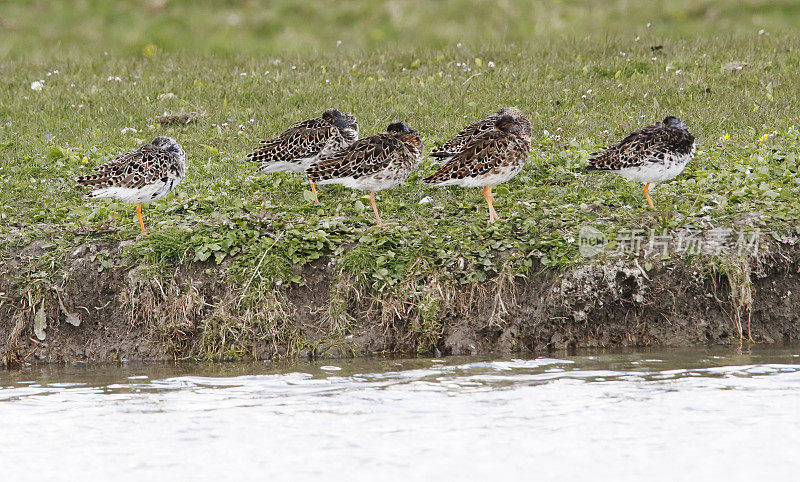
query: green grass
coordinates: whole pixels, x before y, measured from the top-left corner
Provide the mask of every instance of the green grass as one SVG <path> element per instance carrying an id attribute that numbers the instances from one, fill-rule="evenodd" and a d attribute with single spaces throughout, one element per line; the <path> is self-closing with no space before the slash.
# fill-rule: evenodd
<path id="1" fill-rule="evenodd" d="M 379 293 L 410 278 L 437 271 L 457 284 L 485 280 L 510 258 L 516 272 L 524 273 L 536 259 L 553 267 L 582 263 L 575 240 L 579 226 L 592 224 L 612 237 L 619 229 L 731 226 L 742 213 L 760 213 L 775 236 L 797 233 L 800 210 L 798 147 L 800 37 L 792 29 L 800 14 L 794 2 L 681 1 L 648 10 L 638 2 L 500 2 L 467 1 L 374 3 L 353 0 L 300 6 L 281 0 L 264 7 L 252 2 L 152 2 L 145 9 L 132 2 L 9 2 L 0 21 L 0 244 L 7 248 L 46 238 L 65 258 L 75 245 L 100 238 L 136 240 L 129 251 L 136 261 L 160 267 L 181 262 L 234 260 L 233 275 L 259 289 L 278 283 L 302 282 L 293 268 L 330 254 L 362 286 Z M 426 188 L 418 180 L 435 169 L 428 159 L 403 186 L 378 194 L 383 219 L 400 221 L 400 228 L 375 229 L 366 194 L 339 187 L 321 187 L 318 207 L 303 198 L 308 185 L 303 176 L 286 173 L 252 176 L 254 166 L 243 157 L 261 139 L 277 135 L 290 124 L 334 106 L 357 114 L 363 136 L 382 131 L 389 122 L 400 120 L 419 130 L 427 149 L 446 140 L 464 125 L 507 104 L 522 108 L 534 124 L 531 162 L 515 180 L 494 190 L 504 222 L 489 226 L 480 190 Z M 658 208 L 669 213 L 663 220 L 649 212 L 639 186 L 609 175 L 587 175 L 582 168 L 588 153 L 668 114 L 681 116 L 698 138 L 697 158 L 679 178 L 651 190 Z M 172 196 L 143 209 L 151 237 L 139 239 L 133 207 L 122 202 L 84 199 L 73 179 L 116 155 L 162 134 L 176 137 L 187 152 L 189 175 Z M 153 119 L 163 113 L 197 112 L 200 122 L 183 127 L 160 127 Z M 721 67 L 734 60 L 749 64 L 734 73 Z M 32 81 L 44 80 L 42 91 L 31 90 Z"/>

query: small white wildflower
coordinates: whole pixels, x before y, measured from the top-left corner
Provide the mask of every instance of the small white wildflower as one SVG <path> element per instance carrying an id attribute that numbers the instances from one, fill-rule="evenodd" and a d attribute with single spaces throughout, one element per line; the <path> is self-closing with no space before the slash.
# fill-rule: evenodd
<path id="1" fill-rule="evenodd" d="M 116 76 L 109 76 L 107 79 L 107 81 L 112 81 L 121 82 L 122 79 L 120 77 Z"/>
<path id="2" fill-rule="evenodd" d="M 221 127 L 226 127 L 229 125 L 227 124 L 229 123 L 225 122 L 221 124 Z"/>
<path id="3" fill-rule="evenodd" d="M 495 63 L 493 61 L 490 61 L 487 63 L 487 67 L 490 68 L 495 68 Z"/>
<path id="4" fill-rule="evenodd" d="M 765 34 L 765 30 L 764 29 L 760 29 L 758 33 L 759 35 L 763 35 Z"/>
<path id="5" fill-rule="evenodd" d="M 640 40 L 640 36 L 638 36 L 633 40 L 637 42 Z"/>
<path id="6" fill-rule="evenodd" d="M 35 81 L 31 83 L 30 88 L 35 91 L 40 91 L 42 90 L 44 86 L 44 81 L 42 80 L 38 80 L 40 81 Z"/>
<path id="7" fill-rule="evenodd" d="M 337 48 L 341 46 L 340 45 L 342 44 L 342 41 L 341 40 L 337 40 L 336 44 Z"/>
<path id="8" fill-rule="evenodd" d="M 270 72 L 271 71 L 267 70 L 264 72 L 264 75 L 268 75 Z"/>
<path id="9" fill-rule="evenodd" d="M 247 73 L 243 72 L 238 75 L 242 76 L 247 76 Z"/>
<path id="10" fill-rule="evenodd" d="M 297 67 L 294 65 L 292 65 L 291 68 L 292 70 L 296 70 Z"/>
<path id="11" fill-rule="evenodd" d="M 126 127 L 121 130 L 121 134 L 133 133 L 137 133 L 138 131 L 137 129 L 129 127 Z"/>
<path id="12" fill-rule="evenodd" d="M 327 84 L 331 82 L 330 81 L 329 79 L 325 79 L 325 83 Z"/>
<path id="13" fill-rule="evenodd" d="M 458 42 L 460 43 L 457 43 L 457 47 L 460 48 L 462 47 L 462 43 Z"/>
<path id="14" fill-rule="evenodd" d="M 646 25 L 647 28 L 650 28 L 651 27 L 651 23 L 649 21 Z"/>
<path id="15" fill-rule="evenodd" d="M 432 199 L 428 196 L 426 196 L 419 201 L 418 204 L 422 205 L 423 204 L 430 204 L 432 203 Z"/>
<path id="16" fill-rule="evenodd" d="M 239 124 L 238 127 L 240 130 L 244 130 L 245 128 L 245 126 L 241 124 Z"/>
<path id="17" fill-rule="evenodd" d="M 280 59 L 276 59 L 273 61 L 273 65 L 277 65 L 276 66 L 280 64 L 281 62 L 281 60 Z"/>
<path id="18" fill-rule="evenodd" d="M 254 118 L 252 118 L 248 120 L 249 124 L 250 122 L 251 124 L 256 122 L 256 119 Z"/>

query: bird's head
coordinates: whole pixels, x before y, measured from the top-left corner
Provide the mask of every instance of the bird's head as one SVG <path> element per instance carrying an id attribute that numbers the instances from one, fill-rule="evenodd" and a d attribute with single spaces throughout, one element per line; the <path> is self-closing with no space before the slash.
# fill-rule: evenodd
<path id="1" fill-rule="evenodd" d="M 401 122 L 393 123 L 388 126 L 386 130 L 389 133 L 399 137 L 401 141 L 408 145 L 412 146 L 417 149 L 421 149 L 421 141 L 417 131 L 410 128 Z"/>
<path id="2" fill-rule="evenodd" d="M 501 109 L 497 112 L 497 115 L 502 116 L 507 115 L 512 117 L 519 125 L 520 130 L 519 133 L 526 137 L 530 137 L 532 128 L 531 124 L 529 120 L 521 110 L 517 108 L 512 106 L 513 107 L 505 107 Z"/>
<path id="3" fill-rule="evenodd" d="M 163 150 L 177 153 L 182 149 L 175 139 L 165 136 L 159 136 L 154 138 L 151 144 L 156 147 Z"/>
<path id="4" fill-rule="evenodd" d="M 669 128 L 685 130 L 689 130 L 687 126 L 680 118 L 673 116 L 667 116 L 663 121 L 663 125 Z"/>
<path id="5" fill-rule="evenodd" d="M 350 113 L 343 113 L 337 109 L 328 109 L 323 113 L 322 118 L 344 132 L 348 132 L 352 134 L 353 140 L 357 137 L 358 129 L 358 125 L 354 115 Z"/>
<path id="6" fill-rule="evenodd" d="M 506 114 L 507 115 L 501 115 L 495 122 L 495 127 L 500 130 L 506 132 L 519 135 L 522 131 L 522 127 L 519 121 L 510 115 Z"/>
<path id="7" fill-rule="evenodd" d="M 327 121 L 331 123 L 335 123 L 339 119 L 344 117 L 344 114 L 337 109 L 333 108 L 332 109 L 328 109 L 322 113 L 322 119 Z"/>
<path id="8" fill-rule="evenodd" d="M 398 123 L 393 123 L 388 126 L 386 130 L 389 133 L 402 136 L 403 135 L 414 133 L 417 132 L 400 122 L 396 122 Z"/>
<path id="9" fill-rule="evenodd" d="M 511 106 L 509 107 L 504 107 L 497 111 L 497 114 L 501 116 L 504 115 L 509 115 L 517 119 L 520 115 L 524 115 L 521 110 L 516 107 Z"/>

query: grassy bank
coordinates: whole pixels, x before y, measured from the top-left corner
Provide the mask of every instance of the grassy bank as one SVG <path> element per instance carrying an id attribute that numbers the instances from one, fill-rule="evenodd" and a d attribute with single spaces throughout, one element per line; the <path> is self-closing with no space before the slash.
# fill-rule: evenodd
<path id="1" fill-rule="evenodd" d="M 167 278 L 175 267 L 193 263 L 230 286 L 239 300 L 227 323 L 237 323 L 248 312 L 275 308 L 274 290 L 308 283 L 306 265 L 322 258 L 335 262 L 335 291 L 346 285 L 377 299 L 396 298 L 424 285 L 432 290 L 409 300 L 421 321 L 433 323 L 443 302 L 433 285 L 454 286 L 529 275 L 531 268 L 567 268 L 620 256 L 614 251 L 591 259 L 581 256 L 577 240 L 581 226 L 591 226 L 605 234 L 611 252 L 621 233 L 637 230 L 671 234 L 720 228 L 759 230 L 764 240 L 796 241 L 800 211 L 800 178 L 798 174 L 800 37 L 785 29 L 797 15 L 791 2 L 677 2 L 653 11 L 632 7 L 632 2 L 559 2 L 554 8 L 542 3 L 507 2 L 499 9 L 484 2 L 450 1 L 435 4 L 348 2 L 311 11 L 277 1 L 264 10 L 248 3 L 226 7 L 153 2 L 143 9 L 84 1 L 72 11 L 58 3 L 12 3 L 0 26 L 5 48 L 0 66 L 0 250 L 9 253 L 37 241 L 45 250 L 15 269 L 17 292 L 3 295 L 7 301 L 33 311 L 79 245 L 123 242 L 122 250 L 98 251 L 91 261 L 99 270 L 136 268 Z M 254 176 L 243 156 L 260 140 L 332 106 L 356 113 L 364 136 L 380 131 L 398 119 L 419 130 L 427 149 L 444 141 L 463 125 L 504 105 L 516 105 L 528 114 L 534 126 L 530 163 L 516 179 L 494 190 L 504 222 L 489 226 L 479 190 L 427 188 L 418 180 L 435 169 L 427 159 L 406 184 L 378 195 L 382 215 L 401 224 L 384 230 L 374 228 L 366 195 L 335 186 L 320 188 L 320 206 L 310 203 L 304 177 L 287 173 Z M 72 180 L 119 153 L 134 148 L 158 135 L 174 135 L 187 151 L 188 176 L 171 197 L 144 208 L 151 236 L 140 239 L 132 207 L 118 201 L 87 201 Z M 682 116 L 698 139 L 697 157 L 680 177 L 651 191 L 660 213 L 649 212 L 639 187 L 612 176 L 588 175 L 582 170 L 588 153 L 668 114 Z M 184 126 L 162 126 L 154 119 L 165 113 L 191 113 L 197 121 Z M 482 14 L 483 28 L 454 13 L 469 8 Z M 660 263 L 687 261 L 685 252 L 658 257 Z M 43 81 L 41 91 L 30 88 L 34 81 Z M 424 335 L 436 339 L 436 325 Z"/>

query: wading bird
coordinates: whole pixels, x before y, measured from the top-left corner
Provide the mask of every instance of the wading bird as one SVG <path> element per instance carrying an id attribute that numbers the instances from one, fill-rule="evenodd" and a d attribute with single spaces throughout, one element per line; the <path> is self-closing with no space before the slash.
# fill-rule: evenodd
<path id="1" fill-rule="evenodd" d="M 93 189 L 86 195 L 90 198 L 113 197 L 128 202 L 137 204 L 137 214 L 142 233 L 146 232 L 141 212 L 142 204 L 152 202 L 169 194 L 183 179 L 186 173 L 185 154 L 180 145 L 170 137 L 158 136 L 150 143 L 130 152 L 121 155 L 97 168 L 93 174 L 82 176 L 76 179 L 76 183 Z"/>
<path id="2" fill-rule="evenodd" d="M 644 183 L 643 191 L 650 207 L 656 209 L 649 194 L 650 184 L 671 180 L 680 174 L 695 153 L 695 140 L 685 123 L 675 116 L 668 116 L 661 122 L 635 131 L 618 143 L 590 156 L 587 170 L 612 171 L 627 180 Z"/>
<path id="3" fill-rule="evenodd" d="M 432 175 L 422 181 L 439 186 L 458 185 L 464 187 L 481 187 L 489 209 L 489 222 L 500 220 L 493 206 L 492 186 L 508 181 L 520 172 L 528 158 L 530 147 L 530 123 L 520 112 L 521 118 L 515 118 L 508 114 L 498 117 L 494 122 L 493 127 L 468 141 L 462 150 L 453 155 L 448 162 Z"/>
<path id="4" fill-rule="evenodd" d="M 340 184 L 350 188 L 371 192 L 370 199 L 377 224 L 382 227 L 388 225 L 380 219 L 375 200 L 375 192 L 393 187 L 407 179 L 420 163 L 422 146 L 418 133 L 401 122 L 391 124 L 387 127 L 386 132 L 360 139 L 344 149 L 321 158 L 307 169 L 310 180 L 319 184 Z"/>
<path id="5" fill-rule="evenodd" d="M 359 128 L 355 116 L 349 113 L 343 113 L 336 109 L 328 109 L 319 117 L 295 123 L 287 130 L 275 138 L 260 142 L 259 146 L 251 153 L 247 155 L 249 161 L 262 163 L 257 171 L 266 173 L 282 171 L 303 172 L 312 164 L 320 158 L 345 148 L 357 139 Z M 315 203 L 319 203 L 313 180 L 311 186 Z"/>

